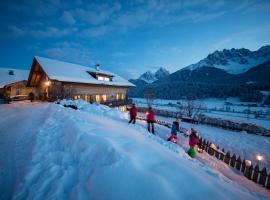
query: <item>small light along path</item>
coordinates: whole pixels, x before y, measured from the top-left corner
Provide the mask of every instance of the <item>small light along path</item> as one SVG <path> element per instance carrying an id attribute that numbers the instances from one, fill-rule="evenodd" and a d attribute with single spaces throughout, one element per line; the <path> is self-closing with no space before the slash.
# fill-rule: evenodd
<path id="1" fill-rule="evenodd" d="M 236 183 L 245 187 L 249 190 L 253 192 L 259 192 L 270 197 L 270 191 L 267 189 L 255 183 L 243 176 L 242 172 L 236 170 L 225 163 L 219 160 L 214 156 L 210 156 L 208 153 L 204 152 L 202 153 L 197 153 L 196 157 L 195 159 L 212 169 L 212 170 Z M 165 121 L 160 121 L 159 119 L 155 125 L 155 135 L 165 140 L 170 136 L 170 127 L 167 126 L 171 124 Z M 178 139 L 177 145 L 178 145 L 186 151 L 187 151 L 189 147 L 188 142 L 188 137 L 184 136 L 184 134 L 182 133 L 178 133 L 177 136 L 177 141 Z M 146 129 L 146 123 L 145 119 L 142 115 L 138 115 L 137 121 L 141 126 L 145 126 Z M 209 171 L 208 173 L 214 173 L 210 171 Z"/>

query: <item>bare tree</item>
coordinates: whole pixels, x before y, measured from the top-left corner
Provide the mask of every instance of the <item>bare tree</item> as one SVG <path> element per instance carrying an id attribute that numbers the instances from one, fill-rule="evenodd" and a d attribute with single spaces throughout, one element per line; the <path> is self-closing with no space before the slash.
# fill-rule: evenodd
<path id="1" fill-rule="evenodd" d="M 144 95 L 144 96 L 148 105 L 148 107 L 151 107 L 154 101 L 154 98 L 155 94 L 153 89 L 151 88 L 147 88 L 146 90 L 145 88 Z"/>
<path id="2" fill-rule="evenodd" d="M 178 101 L 177 106 L 179 110 L 179 114 L 180 113 L 182 117 L 183 116 L 191 118 L 197 118 L 202 112 L 202 104 L 198 102 L 197 103 L 193 97 L 193 96 L 188 95 L 185 100 L 181 102 L 179 102 Z"/>

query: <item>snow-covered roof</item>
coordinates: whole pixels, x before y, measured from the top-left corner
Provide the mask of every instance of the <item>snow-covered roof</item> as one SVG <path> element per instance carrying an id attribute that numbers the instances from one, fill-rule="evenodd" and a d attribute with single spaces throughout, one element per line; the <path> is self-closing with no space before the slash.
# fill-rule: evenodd
<path id="1" fill-rule="evenodd" d="M 12 68 L 0 68 L 0 88 L 2 88 L 7 85 L 10 84 L 21 81 L 26 80 L 28 80 L 29 70 L 16 69 Z M 14 74 L 12 76 L 10 73 L 10 72 Z"/>
<path id="2" fill-rule="evenodd" d="M 89 83 L 90 84 L 109 85 L 114 86 L 129 86 L 127 87 L 134 86 L 134 85 L 125 79 L 113 73 L 103 70 L 98 70 L 89 67 L 71 63 L 56 60 L 37 56 L 35 56 L 35 58 L 47 75 L 48 75 L 49 79 L 61 81 L 66 82 Z M 106 81 L 98 80 L 91 76 L 88 72 L 91 72 L 103 74 L 110 76 L 114 76 L 113 77 L 112 81 Z"/>

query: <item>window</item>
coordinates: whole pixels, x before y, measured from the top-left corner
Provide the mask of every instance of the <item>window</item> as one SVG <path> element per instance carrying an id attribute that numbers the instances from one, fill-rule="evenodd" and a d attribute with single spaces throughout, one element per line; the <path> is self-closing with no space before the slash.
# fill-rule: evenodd
<path id="1" fill-rule="evenodd" d="M 103 81 L 110 81 L 110 78 L 105 76 L 97 76 L 97 79 Z"/>
<path id="2" fill-rule="evenodd" d="M 104 94 L 102 96 L 102 101 L 105 102 L 107 101 L 107 96 L 108 95 Z"/>
<path id="3" fill-rule="evenodd" d="M 127 97 L 126 96 L 125 94 L 116 94 L 116 100 L 123 100 Z"/>
<path id="4" fill-rule="evenodd" d="M 95 95 L 95 100 L 96 102 L 100 102 L 100 96 L 99 95 Z"/>
<path id="5" fill-rule="evenodd" d="M 72 97 L 75 99 L 76 100 L 81 98 L 80 95 L 76 95 Z"/>
<path id="6" fill-rule="evenodd" d="M 119 111 L 124 112 L 127 110 L 126 107 L 127 106 L 120 106 L 118 107 Z"/>

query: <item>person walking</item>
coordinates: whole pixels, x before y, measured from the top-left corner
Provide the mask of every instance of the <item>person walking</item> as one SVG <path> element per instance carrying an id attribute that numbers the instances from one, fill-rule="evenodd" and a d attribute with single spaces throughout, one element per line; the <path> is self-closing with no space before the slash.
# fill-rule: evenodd
<path id="1" fill-rule="evenodd" d="M 176 119 L 173 123 L 171 129 L 171 136 L 166 140 L 169 141 L 170 141 L 174 143 L 177 143 L 177 132 L 181 131 L 180 130 L 180 119 L 176 118 Z"/>
<path id="2" fill-rule="evenodd" d="M 155 134 L 154 130 L 155 116 L 153 111 L 151 107 L 149 107 L 146 113 L 146 117 L 147 123 L 148 131 L 153 133 L 154 134 Z M 151 132 L 150 130 L 151 128 Z"/>
<path id="3" fill-rule="evenodd" d="M 131 123 L 135 124 L 136 122 L 137 113 L 137 109 L 134 103 L 133 102 L 132 107 L 129 111 L 130 113 L 130 119 L 129 123 Z"/>

